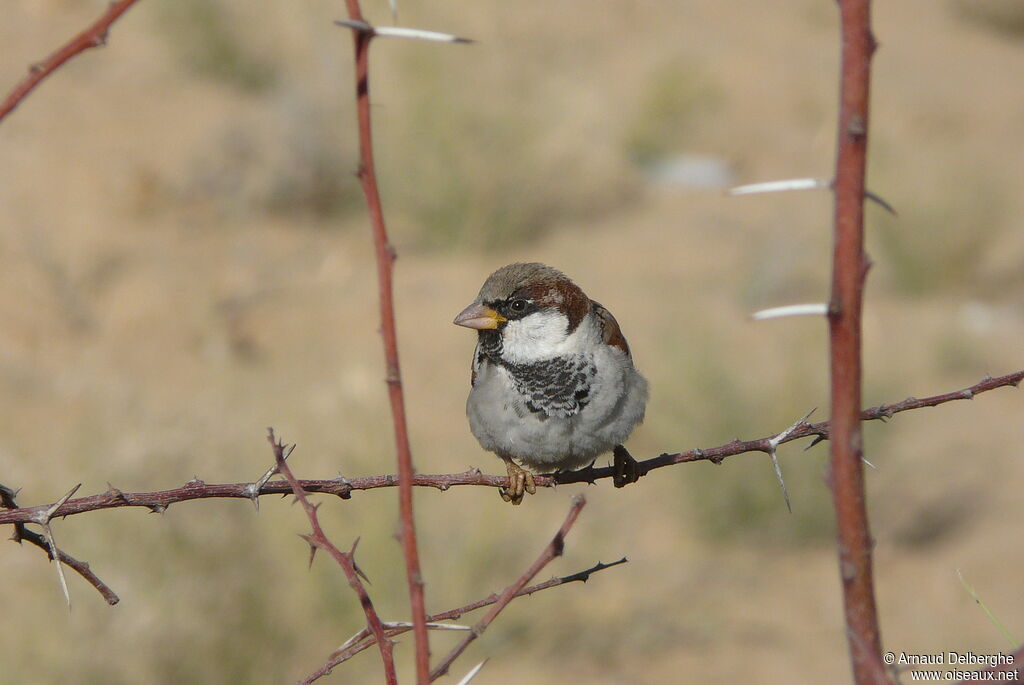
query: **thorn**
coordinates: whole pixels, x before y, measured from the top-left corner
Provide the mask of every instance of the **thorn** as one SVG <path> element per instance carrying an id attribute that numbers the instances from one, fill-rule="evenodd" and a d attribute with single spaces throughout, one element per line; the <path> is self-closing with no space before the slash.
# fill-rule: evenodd
<path id="1" fill-rule="evenodd" d="M 167 506 L 162 504 L 150 504 L 145 506 L 150 509 L 150 513 L 163 514 L 167 510 Z"/>
<path id="2" fill-rule="evenodd" d="M 893 206 L 880 196 L 869 190 L 865 190 L 864 194 L 867 199 L 874 202 L 895 217 L 898 217 L 898 213 Z"/>
<path id="3" fill-rule="evenodd" d="M 789 305 L 760 310 L 752 314 L 751 318 L 758 321 L 784 317 L 809 315 L 824 316 L 827 312 L 827 305 L 824 303 L 810 303 L 804 304 Z"/>
<path id="4" fill-rule="evenodd" d="M 314 561 L 317 549 L 314 545 L 310 544 L 309 551 L 308 570 L 311 570 L 312 565 Z"/>
<path id="5" fill-rule="evenodd" d="M 334 652 L 334 654 L 338 654 L 359 641 L 366 638 L 370 634 L 368 628 L 364 628 L 358 632 L 337 648 Z"/>
<path id="6" fill-rule="evenodd" d="M 807 451 L 819 443 L 827 440 L 829 438 L 823 434 L 818 434 L 810 444 L 806 447 L 805 447 L 804 451 Z"/>
<path id="7" fill-rule="evenodd" d="M 488 661 L 488 659 L 485 659 L 474 667 L 461 679 L 457 685 L 467 685 L 480 671 L 484 667 Z"/>
<path id="8" fill-rule="evenodd" d="M 731 196 L 789 191 L 810 190 L 831 187 L 831 181 L 823 179 L 806 178 L 764 182 L 738 186 L 728 190 L 727 194 Z"/>
<path id="9" fill-rule="evenodd" d="M 259 500 L 258 498 L 259 490 L 254 482 L 245 486 L 243 493 L 252 503 L 258 515 L 259 512 Z"/>
<path id="10" fill-rule="evenodd" d="M 125 494 L 119 489 L 114 486 L 108 481 L 107 483 L 108 487 L 107 495 L 112 498 L 116 500 L 122 501 L 128 503 L 129 501 Z"/>
<path id="11" fill-rule="evenodd" d="M 81 482 L 75 486 L 56 502 L 44 511 L 39 512 L 33 516 L 32 521 L 41 525 L 46 525 L 54 516 L 61 506 L 63 506 L 77 491 L 81 486 Z"/>
<path id="12" fill-rule="evenodd" d="M 65 575 L 63 569 L 63 565 L 60 559 L 59 552 L 48 519 L 42 526 L 45 539 L 49 548 L 49 552 L 51 559 L 56 565 L 59 582 L 69 610 L 70 611 L 72 606 L 70 595 Z M 77 490 L 77 487 L 71 491 Z"/>
<path id="13" fill-rule="evenodd" d="M 340 498 L 346 500 L 351 498 L 351 494 L 353 489 L 351 483 L 343 475 L 339 474 L 337 478 L 333 480 L 346 488 L 346 489 L 337 494 Z"/>
<path id="14" fill-rule="evenodd" d="M 361 569 L 358 565 L 353 556 L 352 560 L 353 568 L 357 575 L 361 578 L 368 584 L 372 585 L 372 583 L 368 577 Z"/>
<path id="15" fill-rule="evenodd" d="M 774 451 L 777 447 L 797 429 L 802 425 L 806 425 L 806 420 L 816 411 L 816 407 L 795 422 L 788 428 L 768 441 L 772 451 Z"/>
<path id="16" fill-rule="evenodd" d="M 792 515 L 792 509 L 790 500 L 781 469 L 777 456 L 776 450 L 773 447 L 769 452 L 772 464 L 787 507 L 788 512 Z"/>
<path id="17" fill-rule="evenodd" d="M 299 534 L 297 535 L 308 544 L 310 552 L 308 566 L 311 570 L 317 548 L 316 542 L 313 536 L 309 534 Z"/>
<path id="18" fill-rule="evenodd" d="M 731 196 L 765 193 L 808 190 L 827 188 L 831 189 L 835 186 L 832 181 L 826 179 L 804 178 L 773 181 L 738 186 L 728 190 L 727 194 Z M 893 206 L 883 198 L 869 190 L 865 190 L 864 195 L 866 199 L 874 202 L 894 216 L 899 216 Z M 851 120 L 848 130 L 853 135 L 858 135 L 854 130 L 856 121 Z M 863 127 L 863 120 L 860 125 Z"/>
<path id="19" fill-rule="evenodd" d="M 352 30 L 357 33 L 366 34 L 372 36 L 374 33 L 374 29 L 371 25 L 364 21 L 360 21 L 347 19 L 339 19 L 334 22 L 335 24 Z"/>
<path id="20" fill-rule="evenodd" d="M 399 27 L 377 27 L 372 29 L 375 36 L 380 37 L 387 37 L 429 41 L 432 42 L 444 42 L 464 44 L 470 44 L 476 42 L 471 39 L 461 37 L 451 34 L 439 32 Z"/>

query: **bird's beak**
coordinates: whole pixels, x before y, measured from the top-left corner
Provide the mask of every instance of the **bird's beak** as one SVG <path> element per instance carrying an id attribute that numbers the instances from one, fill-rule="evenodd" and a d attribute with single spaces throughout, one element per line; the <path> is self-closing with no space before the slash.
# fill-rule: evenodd
<path id="1" fill-rule="evenodd" d="M 467 307 L 454 319 L 453 323 L 462 326 L 473 329 L 483 330 L 488 329 L 496 329 L 500 323 L 507 321 L 507 319 L 494 310 L 482 304 L 474 302 Z"/>

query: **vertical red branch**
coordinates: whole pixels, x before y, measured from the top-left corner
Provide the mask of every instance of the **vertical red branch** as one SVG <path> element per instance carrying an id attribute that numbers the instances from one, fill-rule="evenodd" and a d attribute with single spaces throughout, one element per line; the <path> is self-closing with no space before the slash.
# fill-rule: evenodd
<path id="1" fill-rule="evenodd" d="M 855 682 L 859 685 L 890 682 L 880 656 L 881 644 L 872 573 L 872 544 L 867 517 L 862 460 L 861 401 L 861 327 L 863 288 L 869 264 L 864 253 L 863 218 L 867 147 L 870 63 L 875 47 L 870 25 L 870 0 L 839 0 L 842 41 L 841 85 L 835 196 L 835 226 L 832 291 L 829 309 L 831 368 L 831 482 L 837 521 L 837 541 L 844 600 L 846 628 Z"/>
<path id="2" fill-rule="evenodd" d="M 111 3 L 103 15 L 92 24 L 42 61 L 31 66 L 28 74 L 6 97 L 0 105 L 0 121 L 12 112 L 30 92 L 52 73 L 69 60 L 88 49 L 104 45 L 109 27 L 138 0 L 120 0 Z"/>
<path id="3" fill-rule="evenodd" d="M 398 462 L 401 539 L 405 559 L 415 641 L 417 683 L 425 685 L 430 681 L 430 656 L 423 583 L 419 559 L 413 512 L 413 479 L 414 471 L 408 435 L 399 360 L 392 285 L 395 254 L 388 238 L 375 172 L 369 92 L 369 47 L 373 36 L 372 30 L 362 31 L 353 31 L 355 55 L 357 109 L 361 162 L 358 175 L 366 198 L 372 226 L 377 260 L 382 332 L 386 363 L 386 378 L 392 412 Z M 346 0 L 349 19 L 364 22 L 358 0 Z"/>

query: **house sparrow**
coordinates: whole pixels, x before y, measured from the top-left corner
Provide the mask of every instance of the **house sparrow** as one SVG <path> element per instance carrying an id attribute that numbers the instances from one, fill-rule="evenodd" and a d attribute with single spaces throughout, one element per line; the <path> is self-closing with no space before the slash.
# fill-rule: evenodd
<path id="1" fill-rule="evenodd" d="M 540 263 L 513 263 L 497 270 L 487 278 L 475 300 L 454 319 L 454 324 L 478 330 L 478 340 L 472 363 L 472 385 L 466 406 L 471 431 L 483 447 L 505 460 L 511 487 L 499 489 L 503 499 L 519 505 L 525 492 L 535 493 L 533 475 L 516 464 L 515 459 L 536 473 L 578 469 L 593 463 L 595 457 L 614 449 L 617 488 L 636 480 L 635 461 L 621 445 L 643 419 L 648 395 L 648 383 L 633 365 L 630 350 L 616 320 L 606 308 L 586 296 L 564 273 Z"/>

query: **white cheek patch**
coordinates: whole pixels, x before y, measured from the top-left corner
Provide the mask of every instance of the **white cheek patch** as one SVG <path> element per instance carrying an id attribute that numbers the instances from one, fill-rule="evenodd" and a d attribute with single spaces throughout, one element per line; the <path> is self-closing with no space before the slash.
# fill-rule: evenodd
<path id="1" fill-rule="evenodd" d="M 568 320 L 564 314 L 551 310 L 541 310 L 520 319 L 509 321 L 502 331 L 503 356 L 509 361 L 515 363 L 524 363 L 552 357 L 560 353 L 567 336 Z"/>
<path id="2" fill-rule="evenodd" d="M 552 358 L 558 356 L 570 355 L 582 353 L 587 344 L 593 342 L 588 334 L 592 327 L 589 323 L 589 316 L 569 335 L 568 330 L 569 321 L 566 315 L 556 310 L 541 310 L 518 320 L 510 321 L 505 325 L 502 334 L 503 356 L 507 361 L 514 363 L 528 363 Z"/>

